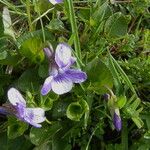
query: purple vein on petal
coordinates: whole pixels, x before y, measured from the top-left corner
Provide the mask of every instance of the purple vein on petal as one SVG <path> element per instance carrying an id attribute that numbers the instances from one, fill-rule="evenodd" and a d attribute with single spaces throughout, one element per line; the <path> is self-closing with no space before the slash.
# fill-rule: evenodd
<path id="1" fill-rule="evenodd" d="M 69 69 L 65 72 L 67 76 L 67 78 L 68 78 L 72 80 L 72 82 L 76 83 L 80 83 L 85 81 L 87 78 L 87 77 L 86 73 L 80 70 L 73 69 Z"/>
<path id="2" fill-rule="evenodd" d="M 47 78 L 46 79 L 41 90 L 41 94 L 44 95 L 46 95 L 51 89 L 51 83 L 53 79 L 53 76 L 50 76 Z"/>
<path id="3" fill-rule="evenodd" d="M 55 93 L 60 95 L 68 92 L 72 89 L 73 85 L 73 82 L 68 78 L 67 78 L 65 73 L 61 74 L 60 74 L 55 77 L 51 84 L 52 85 L 52 89 Z"/>

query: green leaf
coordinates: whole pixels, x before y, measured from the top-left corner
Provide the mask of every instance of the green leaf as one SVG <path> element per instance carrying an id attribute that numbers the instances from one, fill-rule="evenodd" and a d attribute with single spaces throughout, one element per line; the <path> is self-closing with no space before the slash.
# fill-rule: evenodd
<path id="1" fill-rule="evenodd" d="M 40 13 L 44 13 L 45 12 L 52 7 L 51 3 L 49 1 L 45 0 L 40 0 L 33 2 L 36 4 L 33 4 L 35 12 Z"/>
<path id="2" fill-rule="evenodd" d="M 33 146 L 30 142 L 27 137 L 23 136 L 21 136 L 17 138 L 13 139 L 8 139 L 7 133 L 5 132 L 6 133 L 1 133 L 0 136 L 0 150 L 14 150 L 15 147 L 15 150 L 28 150 L 33 149 Z"/>
<path id="3" fill-rule="evenodd" d="M 68 142 L 69 136 L 64 136 L 67 131 L 65 129 L 61 129 L 63 130 L 58 131 L 54 136 L 52 140 L 52 150 L 71 150 L 72 148 L 71 144 Z"/>
<path id="4" fill-rule="evenodd" d="M 43 31 L 41 30 L 37 30 L 33 32 L 29 32 L 24 34 L 17 39 L 17 45 L 19 49 L 23 44 L 23 43 L 29 39 L 33 39 L 34 37 L 37 38 L 38 36 L 39 40 L 40 38 L 42 42 L 43 36 Z M 54 42 L 55 36 L 54 38 L 53 34 L 48 31 L 49 30 L 44 29 L 45 36 L 46 40 L 48 40 L 52 42 Z"/>
<path id="5" fill-rule="evenodd" d="M 149 139 L 150 141 L 150 130 L 148 131 L 144 134 L 144 138 L 147 139 Z"/>
<path id="6" fill-rule="evenodd" d="M 1 52 L 0 53 L 0 60 L 2 60 L 6 58 L 7 56 L 7 52 L 5 51 Z"/>
<path id="7" fill-rule="evenodd" d="M 119 96 L 121 97 L 117 97 L 117 107 L 119 107 L 119 109 L 123 108 L 127 101 L 127 100 L 126 96 Z"/>
<path id="8" fill-rule="evenodd" d="M 39 106 L 41 107 L 45 110 L 47 110 L 45 111 L 51 110 L 51 109 L 53 105 L 53 100 L 52 99 L 48 97 L 44 102 L 42 98 L 42 104 Z"/>
<path id="9" fill-rule="evenodd" d="M 45 40 L 50 41 L 52 43 L 56 42 L 55 41 L 55 38 L 52 33 L 45 29 L 43 30 L 38 30 L 33 32 L 27 33 L 21 36 L 17 39 L 17 44 L 19 51 L 23 57 L 26 57 L 32 61 L 30 62 L 37 63 L 41 62 L 43 61 L 45 57 L 44 56 L 43 48 L 46 46 L 43 42 L 43 31 L 45 34 Z"/>
<path id="10" fill-rule="evenodd" d="M 33 69 L 29 69 L 24 72 L 23 73 L 18 80 L 18 85 L 19 89 L 20 89 L 25 92 L 28 90 L 30 91 L 31 90 L 38 91 L 40 87 L 40 78 L 38 76 L 37 70 Z"/>
<path id="11" fill-rule="evenodd" d="M 142 120 L 138 117 L 132 117 L 132 119 L 138 128 L 141 128 L 144 124 Z"/>
<path id="12" fill-rule="evenodd" d="M 102 21 L 106 19 L 110 16 L 112 15 L 112 11 L 109 5 L 108 6 L 108 1 L 107 1 L 104 3 L 100 6 L 99 5 L 97 9 L 94 10 L 96 10 L 93 14 L 90 21 L 91 21 L 94 26 L 99 26 L 99 25 Z"/>
<path id="13" fill-rule="evenodd" d="M 6 38 L 5 37 L 1 37 L 3 38 L 0 38 L 0 61 L 6 59 L 7 55 L 8 55 L 7 52 L 7 45 L 8 43 Z"/>
<path id="14" fill-rule="evenodd" d="M 42 144 L 35 147 L 34 150 L 52 150 L 51 142 L 50 141 L 46 141 L 48 142 L 42 143 Z"/>
<path id="15" fill-rule="evenodd" d="M 28 128 L 28 124 L 24 122 L 20 121 L 15 118 L 9 117 L 8 120 L 8 128 L 7 132 L 8 138 L 13 139 L 17 137 L 22 135 Z"/>
<path id="16" fill-rule="evenodd" d="M 120 93 L 121 90 L 122 92 L 122 85 L 121 81 L 120 76 L 115 66 L 111 56 L 110 52 L 108 52 L 109 54 L 109 61 L 108 66 L 111 71 L 114 81 L 114 85 L 116 90 L 116 94 Z"/>
<path id="17" fill-rule="evenodd" d="M 66 113 L 68 118 L 75 121 L 80 121 L 80 117 L 81 118 L 83 114 L 83 110 L 81 106 L 78 102 L 74 102 L 72 103 L 68 106 L 67 111 Z"/>
<path id="18" fill-rule="evenodd" d="M 57 122 L 53 123 L 51 126 L 46 124 L 45 124 L 41 127 L 43 128 L 36 128 L 32 127 L 30 133 L 30 139 L 33 144 L 37 145 L 41 145 L 46 142 L 50 140 L 49 139 L 53 137 L 56 133 L 57 132 L 61 129 L 61 125 Z"/>
<path id="19" fill-rule="evenodd" d="M 22 55 L 23 56 L 27 57 L 28 58 L 33 62 L 38 63 L 36 62 L 40 62 L 44 60 L 43 45 L 42 41 L 41 39 L 37 37 L 33 37 L 33 38 L 28 39 L 25 41 L 24 41 L 19 50 L 19 51 Z"/>
<path id="20" fill-rule="evenodd" d="M 150 131 L 150 116 L 149 118 L 150 114 L 149 112 L 147 112 L 143 114 L 142 113 L 141 118 L 146 121 L 146 125 L 148 130 Z M 148 101 L 148 103 L 149 103 L 149 102 Z"/>
<path id="21" fill-rule="evenodd" d="M 91 62 L 87 64 L 86 70 L 88 77 L 88 81 L 90 81 L 91 85 L 90 89 L 95 91 L 96 92 L 103 94 L 107 92 L 106 86 L 107 87 L 109 87 L 111 89 L 113 85 L 113 78 L 111 73 L 108 67 L 101 61 L 100 60 L 99 58 L 95 58 L 95 59 L 91 61 Z"/>
<path id="22" fill-rule="evenodd" d="M 132 102 L 132 104 L 130 104 L 131 109 L 136 110 L 139 105 L 140 105 L 141 101 L 138 97 L 137 99 Z"/>
<path id="23" fill-rule="evenodd" d="M 8 53 L 7 51 L 7 57 L 4 59 L 0 60 L 0 64 L 5 65 L 16 65 L 20 59 L 20 56 L 12 52 L 13 53 Z"/>
<path id="24" fill-rule="evenodd" d="M 46 26 L 49 30 L 54 31 L 64 31 L 65 30 L 64 25 L 62 21 L 58 19 L 52 19 L 48 25 Z"/>
<path id="25" fill-rule="evenodd" d="M 48 66 L 49 68 L 48 64 L 47 62 L 47 64 L 43 64 L 39 66 L 38 73 L 39 76 L 43 78 L 46 78 L 48 75 Z"/>
<path id="26" fill-rule="evenodd" d="M 117 85 L 121 86 L 120 85 L 119 74 L 125 82 L 134 94 L 134 96 L 135 94 L 137 98 L 137 96 L 136 92 L 131 82 L 126 74 L 115 59 L 113 57 L 109 52 L 109 57 L 110 61 L 112 64 L 115 70 L 113 70 L 117 72 L 115 74 L 117 75 L 115 76 L 118 83 Z"/>
<path id="27" fill-rule="evenodd" d="M 128 19 L 127 21 L 126 16 L 119 12 L 118 12 L 116 13 L 115 13 L 106 20 L 108 21 L 106 21 L 104 30 L 107 35 L 113 37 L 119 38 L 126 35 L 128 27 Z"/>
<path id="28" fill-rule="evenodd" d="M 0 17 L 0 37 L 4 36 L 4 27 L 2 17 Z"/>
<path id="29" fill-rule="evenodd" d="M 14 31 L 12 27 L 12 23 L 8 8 L 6 7 L 4 7 L 3 10 L 3 16 L 2 14 L 3 20 L 4 30 L 4 34 L 11 36 L 15 41 L 15 35 Z"/>
<path id="30" fill-rule="evenodd" d="M 77 102 L 72 102 L 68 107 L 66 113 L 67 117 L 72 120 L 75 121 L 80 121 L 81 118 L 85 112 L 89 111 L 89 107 L 86 101 L 85 100 L 81 100 Z"/>
<path id="31" fill-rule="evenodd" d="M 89 22 L 90 18 L 90 10 L 88 9 L 80 9 L 78 12 L 78 16 L 82 21 L 86 23 L 87 22 Z"/>
<path id="32" fill-rule="evenodd" d="M 136 98 L 136 97 L 134 94 L 127 102 L 125 106 L 124 105 L 123 110 L 126 116 L 130 118 L 131 118 L 138 128 L 141 128 L 144 124 L 142 120 L 139 115 L 139 114 L 142 110 L 144 108 L 140 107 L 140 104 L 141 102 L 139 98 Z"/>
<path id="33" fill-rule="evenodd" d="M 41 107 L 45 110 L 47 111 L 52 109 L 53 104 L 57 99 L 58 101 L 59 96 L 60 95 L 58 95 L 53 92 L 49 92 L 48 95 L 44 96 L 41 96 L 41 101 L 40 99 L 41 103 L 40 107 Z M 56 108 L 56 105 L 55 106 Z"/>
<path id="34" fill-rule="evenodd" d="M 145 51 L 150 49 L 150 43 L 149 45 L 150 37 L 150 30 L 149 29 L 145 29 L 144 32 L 144 36 L 143 40 L 144 44 L 143 44 Z"/>
<path id="35" fill-rule="evenodd" d="M 89 107 L 88 103 L 84 100 L 80 100 L 79 102 L 82 107 L 83 110 L 84 108 L 84 112 L 88 112 L 89 111 Z"/>
<path id="36" fill-rule="evenodd" d="M 69 102 L 63 101 L 56 101 L 54 104 L 55 107 L 53 107 L 52 112 L 52 118 L 57 119 L 65 116 L 66 110 Z"/>

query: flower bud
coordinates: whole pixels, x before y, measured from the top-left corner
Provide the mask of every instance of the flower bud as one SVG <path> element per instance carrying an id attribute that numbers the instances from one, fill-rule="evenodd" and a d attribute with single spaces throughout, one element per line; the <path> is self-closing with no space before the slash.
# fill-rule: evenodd
<path id="1" fill-rule="evenodd" d="M 49 59 L 51 59 L 51 58 L 53 54 L 53 53 L 50 49 L 46 47 L 46 48 L 43 49 L 46 57 Z"/>
<path id="2" fill-rule="evenodd" d="M 119 131 L 120 131 L 122 127 L 122 123 L 119 110 L 118 108 L 114 110 L 113 123 L 114 125 L 116 130 Z"/>
<path id="3" fill-rule="evenodd" d="M 106 92 L 103 96 L 104 100 L 109 100 L 110 99 L 110 95 L 107 93 Z"/>

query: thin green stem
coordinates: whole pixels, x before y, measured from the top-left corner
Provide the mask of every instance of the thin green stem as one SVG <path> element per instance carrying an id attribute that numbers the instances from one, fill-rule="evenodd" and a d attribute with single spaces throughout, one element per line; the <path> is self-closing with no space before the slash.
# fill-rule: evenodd
<path id="1" fill-rule="evenodd" d="M 109 59 L 109 65 L 111 69 L 112 74 L 114 79 L 114 85 L 116 89 L 116 93 L 119 93 L 120 88 L 121 90 L 121 85 L 120 76 L 115 67 L 110 53 L 108 49 Z"/>
<path id="2" fill-rule="evenodd" d="M 41 17 L 40 20 L 42 30 L 43 38 L 43 42 L 45 42 L 46 41 L 45 36 L 45 34 L 43 22 Z"/>
<path id="3" fill-rule="evenodd" d="M 91 135 L 88 142 L 85 150 L 88 150 L 89 149 L 89 145 L 92 139 L 92 138 L 96 131 L 99 127 L 98 125 L 97 125 Z"/>
<path id="4" fill-rule="evenodd" d="M 77 25 L 75 17 L 75 13 L 73 5 L 73 0 L 66 0 L 66 2 L 68 9 L 68 13 L 71 25 L 72 30 L 72 34 L 74 34 L 74 43 L 76 55 L 80 60 L 81 63 L 79 64 L 82 64 L 81 51 L 80 43 L 79 38 Z"/>
<path id="5" fill-rule="evenodd" d="M 45 43 L 46 40 L 45 35 L 44 25 L 42 19 L 43 16 L 41 14 L 39 10 L 38 12 L 38 17 L 39 15 L 38 19 L 40 20 L 41 28 L 42 28 L 43 42 Z M 32 25 L 35 21 L 35 20 L 31 23 Z M 38 21 L 37 19 L 36 21 Z M 36 0 L 36 2 L 37 2 L 37 1 Z M 36 3 L 35 4 L 36 6 Z M 51 10 L 52 10 L 52 9 L 51 8 Z"/>
<path id="6" fill-rule="evenodd" d="M 45 121 L 49 124 L 51 125 L 53 123 L 51 122 L 46 118 Z"/>
<path id="7" fill-rule="evenodd" d="M 128 133 L 127 124 L 127 120 L 124 119 L 122 123 L 123 123 L 121 136 L 122 146 L 122 150 L 128 150 Z"/>
<path id="8" fill-rule="evenodd" d="M 20 8 L 15 5 L 14 6 L 11 2 L 10 4 L 7 0 L 0 0 L 0 4 L 1 3 L 7 6 L 10 10 L 11 13 L 11 11 L 17 14 L 27 16 L 27 14 L 23 12 Z"/>
<path id="9" fill-rule="evenodd" d="M 37 18 L 34 20 L 33 20 L 32 24 L 33 24 L 43 17 L 47 15 L 50 11 L 54 10 L 54 6 L 53 8 L 49 9 Z"/>
<path id="10" fill-rule="evenodd" d="M 86 101 L 89 107 L 89 110 L 85 113 L 84 120 L 84 128 L 86 129 L 88 124 L 89 114 L 90 116 L 90 111 L 92 106 L 93 100 L 93 95 L 90 93 L 88 93 L 86 97 Z"/>
<path id="11" fill-rule="evenodd" d="M 33 31 L 33 28 L 31 19 L 30 6 L 30 0 L 26 0 L 26 7 L 28 19 L 29 29 L 29 31 Z"/>
<path id="12" fill-rule="evenodd" d="M 123 79 L 124 80 L 131 90 L 136 96 L 137 97 L 138 97 L 136 92 L 131 82 L 126 74 L 123 70 L 118 63 L 113 57 L 111 54 L 111 57 L 116 68 L 120 74 Z"/>

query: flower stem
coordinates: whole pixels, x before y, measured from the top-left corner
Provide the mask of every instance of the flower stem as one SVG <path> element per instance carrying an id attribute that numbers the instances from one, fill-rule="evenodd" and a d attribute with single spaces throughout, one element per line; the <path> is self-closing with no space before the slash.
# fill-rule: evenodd
<path id="1" fill-rule="evenodd" d="M 73 5 L 73 0 L 67 0 L 65 1 L 68 8 L 68 13 L 71 25 L 72 30 L 72 34 L 74 34 L 74 43 L 76 56 L 80 59 L 80 64 L 82 64 L 81 51 L 80 43 L 79 38 L 78 32 L 77 25 L 75 17 L 75 13 Z"/>
<path id="2" fill-rule="evenodd" d="M 28 19 L 29 29 L 29 31 L 32 31 L 33 29 L 31 18 L 30 9 L 30 0 L 26 0 L 26 7 Z"/>
<path id="3" fill-rule="evenodd" d="M 47 123 L 51 125 L 53 123 L 51 122 L 46 118 L 46 120 L 45 120 Z"/>
<path id="4" fill-rule="evenodd" d="M 122 149 L 124 150 L 128 150 L 128 135 L 127 124 L 127 120 L 124 119 L 122 122 L 123 125 L 122 130 L 121 137 L 122 145 Z"/>
<path id="5" fill-rule="evenodd" d="M 45 34 L 44 27 L 41 15 L 40 11 L 38 9 L 38 17 L 39 15 L 38 19 L 39 18 L 42 30 L 43 37 L 43 41 L 45 44 L 46 39 L 45 38 Z M 36 4 L 36 3 L 39 1 L 36 0 L 35 6 Z"/>

